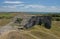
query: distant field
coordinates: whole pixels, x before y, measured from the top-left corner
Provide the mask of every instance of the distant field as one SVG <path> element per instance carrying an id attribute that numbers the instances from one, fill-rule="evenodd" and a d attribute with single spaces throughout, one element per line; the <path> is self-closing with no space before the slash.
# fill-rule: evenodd
<path id="1" fill-rule="evenodd" d="M 5 17 L 11 17 L 16 16 L 16 13 L 0 13 L 0 17 L 4 16 Z"/>

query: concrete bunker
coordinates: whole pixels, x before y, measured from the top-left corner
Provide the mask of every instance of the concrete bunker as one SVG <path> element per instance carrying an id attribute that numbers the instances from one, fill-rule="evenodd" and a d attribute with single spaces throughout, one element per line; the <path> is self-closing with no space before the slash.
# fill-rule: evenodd
<path id="1" fill-rule="evenodd" d="M 29 20 L 27 24 L 23 25 L 25 26 L 23 27 L 27 29 L 33 27 L 35 25 L 39 25 L 44 24 L 44 27 L 48 29 L 52 28 L 51 27 L 51 18 L 53 17 L 47 16 L 32 16 L 30 20 Z"/>

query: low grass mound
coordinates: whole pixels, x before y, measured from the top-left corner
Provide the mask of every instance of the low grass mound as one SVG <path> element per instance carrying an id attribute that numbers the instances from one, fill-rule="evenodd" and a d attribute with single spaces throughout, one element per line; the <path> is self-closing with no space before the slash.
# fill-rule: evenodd
<path id="1" fill-rule="evenodd" d="M 60 21 L 52 21 L 52 26 L 51 24 L 52 28 L 50 29 L 46 29 L 43 25 L 39 26 L 41 25 L 36 25 L 33 27 L 29 29 L 28 28 L 28 32 L 30 29 L 31 33 L 32 34 L 38 37 L 38 38 L 45 39 L 60 39 Z"/>
<path id="2" fill-rule="evenodd" d="M 58 38 L 57 37 L 47 33 L 43 32 L 36 31 L 32 31 L 31 34 L 32 34 L 38 37 L 38 38 L 45 39 L 60 39 Z"/>
<path id="3" fill-rule="evenodd" d="M 4 35 L 0 37 L 0 39 L 36 39 L 32 37 L 27 34 L 21 33 L 17 31 L 12 31 L 8 33 L 7 33 Z"/>

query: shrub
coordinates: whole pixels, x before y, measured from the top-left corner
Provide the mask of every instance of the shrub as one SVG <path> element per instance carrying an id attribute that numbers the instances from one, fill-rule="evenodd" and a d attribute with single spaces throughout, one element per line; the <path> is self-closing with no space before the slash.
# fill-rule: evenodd
<path id="1" fill-rule="evenodd" d="M 60 21 L 60 19 L 57 18 L 56 21 Z"/>

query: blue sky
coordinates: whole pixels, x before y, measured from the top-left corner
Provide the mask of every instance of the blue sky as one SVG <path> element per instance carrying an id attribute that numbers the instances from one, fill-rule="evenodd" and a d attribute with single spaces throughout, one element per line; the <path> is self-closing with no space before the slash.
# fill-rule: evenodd
<path id="1" fill-rule="evenodd" d="M 60 12 L 60 0 L 0 0 L 0 12 Z"/>

